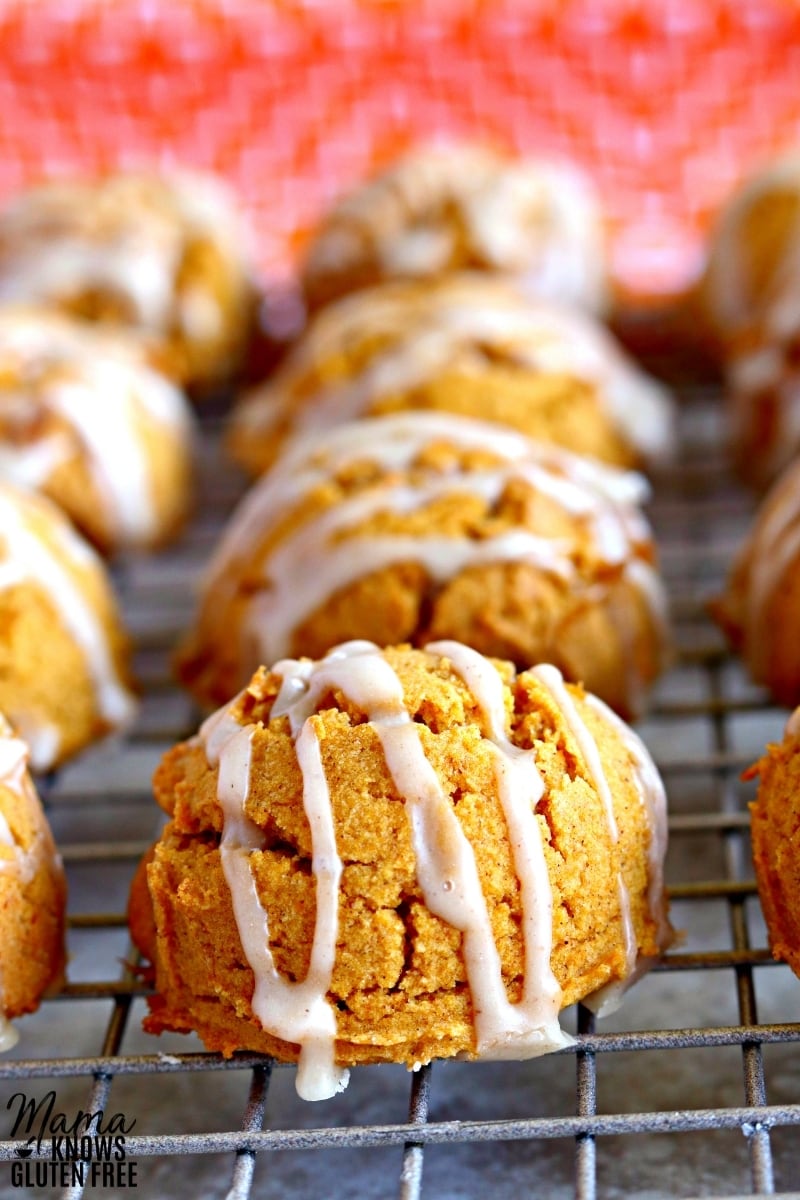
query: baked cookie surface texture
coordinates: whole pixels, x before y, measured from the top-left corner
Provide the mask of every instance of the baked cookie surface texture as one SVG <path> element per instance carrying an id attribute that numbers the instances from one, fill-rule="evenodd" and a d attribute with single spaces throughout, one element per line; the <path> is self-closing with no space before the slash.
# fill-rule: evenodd
<path id="1" fill-rule="evenodd" d="M 765 754 L 749 773 L 760 777 L 757 799 L 751 806 L 753 855 L 759 892 L 774 957 L 788 963 L 796 974 L 800 975 L 800 837 L 800 711 L 795 711 L 788 721 L 783 741 L 767 747 Z"/>
<path id="2" fill-rule="evenodd" d="M 571 1040 L 559 1029 L 558 1011 L 581 998 L 607 1011 L 670 939 L 661 879 L 666 829 L 662 782 L 639 739 L 609 710 L 546 664 L 518 674 L 508 662 L 492 661 L 460 643 L 444 641 L 419 650 L 356 641 L 335 648 L 321 660 L 285 660 L 258 671 L 244 691 L 205 722 L 198 736 L 168 752 L 154 776 L 155 795 L 172 820 L 135 879 L 130 908 L 132 933 L 156 968 L 147 1030 L 196 1030 L 208 1046 L 227 1055 L 244 1048 L 299 1062 L 298 1091 L 308 1099 L 325 1099 L 343 1086 L 348 1065 L 395 1060 L 413 1067 L 435 1057 L 526 1058 L 561 1048 Z"/>

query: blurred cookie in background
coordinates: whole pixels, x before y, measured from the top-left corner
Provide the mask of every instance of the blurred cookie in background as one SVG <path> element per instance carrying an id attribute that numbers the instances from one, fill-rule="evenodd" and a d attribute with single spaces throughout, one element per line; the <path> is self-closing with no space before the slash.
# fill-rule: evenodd
<path id="1" fill-rule="evenodd" d="M 349 296 L 317 313 L 271 380 L 245 394 L 232 415 L 227 442 L 234 459 L 255 475 L 269 466 L 293 436 L 332 427 L 353 418 L 408 409 L 441 411 L 496 422 L 528 435 L 622 467 L 668 460 L 674 447 L 673 408 L 670 391 L 637 368 L 607 332 L 589 316 L 553 303 L 528 299 L 509 283 L 472 272 L 433 282 L 389 282 Z"/>
<path id="2" fill-rule="evenodd" d="M 308 246 L 302 272 L 305 295 L 312 310 L 352 291 L 391 279 L 435 280 L 455 271 L 476 270 L 512 276 L 529 296 L 561 301 L 596 312 L 604 309 L 608 287 L 604 225 L 600 202 L 588 177 L 575 166 L 562 162 L 516 158 L 478 144 L 421 145 L 340 199 L 322 221 Z"/>
<path id="3" fill-rule="evenodd" d="M 115 173 L 93 179 L 48 181 L 19 195 L 0 212 L 0 302 L 43 304 L 88 321 L 140 328 L 162 344 L 165 364 L 181 382 L 201 391 L 227 381 L 238 373 L 247 348 L 254 313 L 255 299 L 248 234 L 233 197 L 218 179 L 200 174 L 176 171 L 167 174 Z"/>
<path id="4" fill-rule="evenodd" d="M 800 154 L 791 154 L 770 163 L 738 190 L 723 209 L 711 239 L 709 261 L 699 294 L 706 325 L 723 366 L 729 399 L 731 445 L 737 468 L 744 480 L 760 488 L 768 485 L 800 450 Z"/>
<path id="5" fill-rule="evenodd" d="M 800 462 L 798 458 L 778 479 L 762 501 L 751 527 L 733 562 L 724 594 L 711 605 L 714 614 L 727 635 L 733 649 L 742 656 L 754 681 L 767 687 L 779 703 L 792 706 L 800 702 Z"/>
<path id="6" fill-rule="evenodd" d="M 92 326 L 44 309 L 0 307 L 0 479 L 39 490 L 62 507 L 80 530 L 105 554 L 122 549 L 153 550 L 171 541 L 181 530 L 190 506 L 192 487 L 192 416 L 184 396 L 174 384 L 150 365 L 148 344 L 130 332 Z"/>

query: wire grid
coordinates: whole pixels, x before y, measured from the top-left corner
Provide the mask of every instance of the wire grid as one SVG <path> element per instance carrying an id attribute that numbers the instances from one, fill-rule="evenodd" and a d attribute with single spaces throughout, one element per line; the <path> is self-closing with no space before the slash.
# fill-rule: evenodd
<path id="1" fill-rule="evenodd" d="M 718 586 L 753 503 L 731 483 L 720 452 L 721 416 L 713 397 L 695 395 L 682 409 L 683 448 L 677 466 L 657 482 L 652 510 L 676 621 L 679 654 L 642 729 L 662 768 L 670 797 L 671 844 L 668 870 L 674 921 L 687 935 L 629 995 L 615 1026 L 577 1009 L 577 1049 L 530 1064 L 499 1064 L 499 1110 L 476 1113 L 472 1100 L 486 1085 L 485 1065 L 440 1063 L 409 1076 L 389 1066 L 354 1071 L 355 1103 L 348 1107 L 347 1094 L 324 1105 L 299 1106 L 290 1098 L 293 1069 L 273 1073 L 271 1062 L 253 1054 L 226 1061 L 180 1039 L 165 1043 L 140 1033 L 138 1015 L 145 989 L 125 958 L 123 901 L 134 865 L 157 827 L 148 777 L 162 750 L 194 727 L 196 715 L 170 679 L 169 652 L 188 615 L 195 580 L 243 483 L 219 458 L 217 427 L 207 420 L 201 444 L 202 506 L 186 540 L 169 555 L 122 564 L 117 578 L 132 628 L 145 695 L 141 722 L 122 745 L 106 747 L 48 782 L 45 791 L 70 877 L 72 961 L 65 990 L 20 1024 L 21 1045 L 0 1063 L 0 1111 L 14 1091 L 55 1088 L 62 1108 L 121 1111 L 126 1081 L 136 1081 L 136 1117 L 153 1108 L 153 1130 L 129 1135 L 126 1152 L 142 1166 L 155 1157 L 160 1166 L 137 1194 L 160 1196 L 351 1195 L 457 1196 L 510 1195 L 564 1196 L 787 1194 L 800 1176 L 798 1140 L 780 1132 L 800 1124 L 800 1028 L 795 1022 L 800 986 L 768 953 L 749 862 L 747 790 L 737 776 L 785 719 L 732 665 L 705 610 L 705 597 Z M 724 1088 L 705 1087 L 716 1056 L 741 1055 L 741 1081 L 723 1072 Z M 634 1165 L 657 1135 L 669 1135 L 649 1184 Z M 374 1147 L 392 1151 L 381 1159 L 378 1183 L 360 1175 L 359 1160 Z M 389 1120 L 372 1120 L 376 1095 L 408 1095 Z M 221 1129 L 223 1076 L 241 1116 Z M 449 1191 L 448 1178 L 460 1179 L 459 1146 L 476 1153 L 477 1167 Z M 289 1174 L 274 1173 L 275 1151 L 294 1151 Z M 731 1130 L 708 1175 L 707 1144 Z M 181 1098 L 156 1099 L 175 1076 L 183 1083 Z M 0 1159 L 14 1159 L 18 1142 L 0 1140 Z M 697 1000 L 713 982 L 709 1005 L 699 1021 Z M 703 1059 L 673 1068 L 678 1057 L 698 1050 Z M 636 1103 L 641 1079 L 647 1079 L 646 1104 Z M 84 1193 L 78 1184 L 61 1192 L 72 1199 Z M 760 1024 L 757 995 L 769 1018 Z M 324 1163 L 317 1177 L 307 1158 Z M 474 1149 L 490 1142 L 488 1159 Z"/>

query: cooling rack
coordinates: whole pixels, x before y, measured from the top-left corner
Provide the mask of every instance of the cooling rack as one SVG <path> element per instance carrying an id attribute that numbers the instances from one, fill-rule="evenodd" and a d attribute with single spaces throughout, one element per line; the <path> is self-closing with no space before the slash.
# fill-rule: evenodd
<path id="1" fill-rule="evenodd" d="M 125 1122 L 124 1160 L 134 1175 L 72 1178 L 70 1163 L 41 1182 L 41 1194 L 170 1197 L 387 1197 L 568 1197 L 789 1195 L 800 1183 L 800 983 L 769 955 L 749 858 L 747 802 L 753 788 L 738 777 L 786 720 L 729 658 L 705 608 L 751 515 L 752 500 L 732 483 L 722 451 L 722 416 L 714 392 L 694 390 L 682 400 L 679 463 L 656 481 L 651 515 L 660 541 L 677 631 L 677 657 L 640 729 L 663 771 L 670 799 L 669 881 L 674 924 L 685 933 L 658 968 L 631 991 L 620 1013 L 598 1024 L 582 1007 L 565 1016 L 578 1037 L 576 1050 L 525 1064 L 438 1063 L 413 1075 L 394 1067 L 358 1068 L 346 1093 L 326 1103 L 305 1106 L 293 1093 L 293 1071 L 248 1054 L 224 1061 L 190 1038 L 150 1038 L 140 1031 L 145 989 L 133 968 L 123 915 L 127 888 L 138 858 L 158 828 L 148 780 L 162 750 L 194 727 L 197 715 L 170 679 L 169 652 L 190 610 L 193 585 L 243 484 L 219 455 L 217 421 L 205 421 L 199 448 L 203 488 L 197 517 L 180 547 L 164 556 L 119 564 L 116 578 L 136 644 L 136 664 L 144 692 L 140 722 L 124 741 L 104 746 L 46 783 L 44 791 L 70 879 L 70 961 L 66 987 L 20 1024 L 21 1043 L 0 1064 L 0 1200 L 18 1197 L 52 1153 L 47 1141 L 25 1161 L 10 1134 L 19 1094 L 68 1114 L 102 1111 Z"/>

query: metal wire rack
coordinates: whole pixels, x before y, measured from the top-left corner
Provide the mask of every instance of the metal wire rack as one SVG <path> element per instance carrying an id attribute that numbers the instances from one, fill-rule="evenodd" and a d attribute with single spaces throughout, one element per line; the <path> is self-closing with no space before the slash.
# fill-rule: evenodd
<path id="1" fill-rule="evenodd" d="M 598 1025 L 583 1007 L 573 1015 L 577 1049 L 527 1064 L 440 1063 L 409 1077 L 401 1067 L 358 1068 L 346 1094 L 322 1105 L 304 1105 L 294 1097 L 292 1071 L 250 1054 L 226 1061 L 189 1039 L 153 1039 L 140 1032 L 144 987 L 132 967 L 123 914 L 127 888 L 138 857 L 155 834 L 157 819 L 148 781 L 162 750 L 195 727 L 196 715 L 170 678 L 170 649 L 189 612 L 192 586 L 243 483 L 220 457 L 214 422 L 206 422 L 200 448 L 204 498 L 185 542 L 167 556 L 121 563 L 117 578 L 137 647 L 136 663 L 145 694 L 139 724 L 125 741 L 99 749 L 46 783 L 47 803 L 70 877 L 70 964 L 66 987 L 20 1024 L 21 1044 L 0 1062 L 1 1135 L 0 1200 L 20 1195 L 19 1139 L 10 1138 L 15 1092 L 39 1100 L 54 1091 L 57 1110 L 124 1114 L 128 1129 L 125 1148 L 140 1196 L 384 1197 L 566 1197 L 787 1195 L 800 1184 L 800 983 L 769 955 L 749 859 L 747 799 L 751 793 L 738 774 L 780 730 L 785 716 L 748 684 L 706 614 L 705 600 L 719 585 L 753 502 L 731 482 L 722 453 L 722 417 L 714 394 L 694 394 L 682 405 L 682 449 L 677 466 L 657 481 L 652 509 L 676 621 L 679 654 L 641 728 L 669 786 L 671 843 L 667 871 L 674 924 L 686 933 L 660 966 L 630 993 L 621 1013 Z M 72 1180 L 69 1170 L 39 1183 L 66 1196 L 130 1194 L 130 1183 Z M 46 1143 L 27 1160 L 29 1173 L 51 1154 Z"/>

